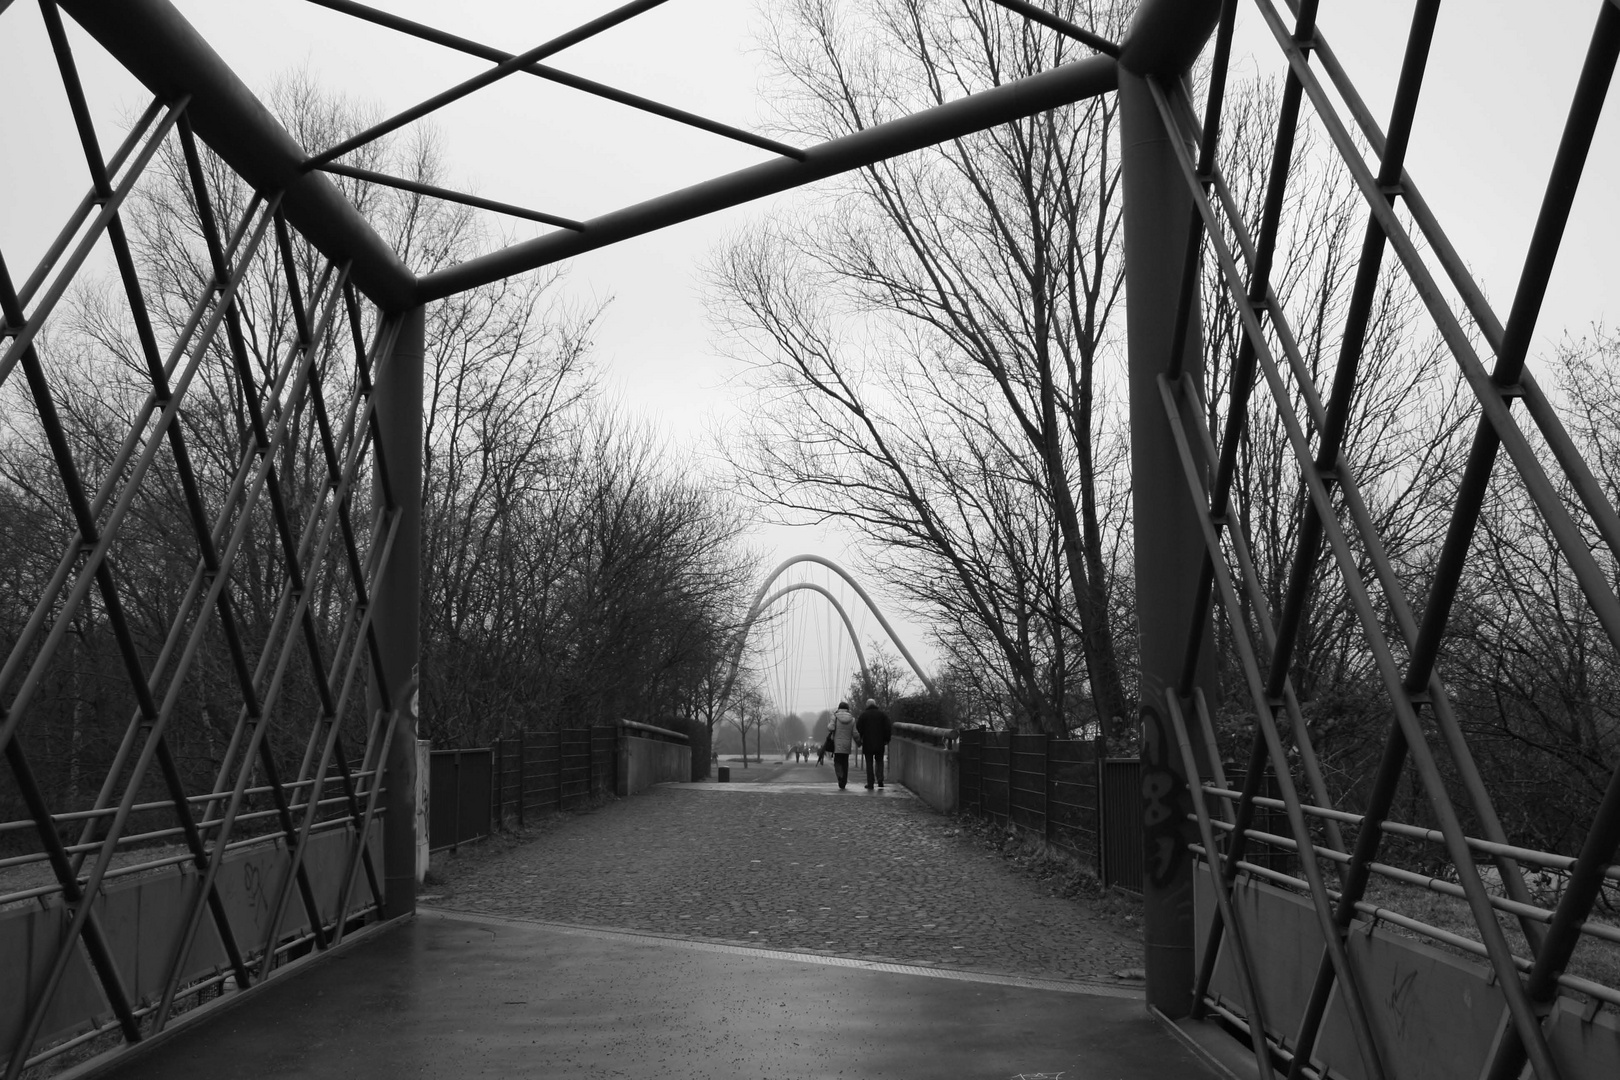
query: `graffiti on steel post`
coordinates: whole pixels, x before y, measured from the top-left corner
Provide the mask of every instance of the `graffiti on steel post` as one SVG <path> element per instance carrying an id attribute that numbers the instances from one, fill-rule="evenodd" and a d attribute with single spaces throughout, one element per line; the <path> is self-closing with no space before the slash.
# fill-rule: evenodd
<path id="1" fill-rule="evenodd" d="M 1163 887 L 1173 881 L 1186 855 L 1186 846 L 1182 837 L 1186 817 L 1185 806 L 1189 799 L 1185 780 L 1172 765 L 1173 738 L 1166 719 L 1156 706 L 1144 703 L 1140 710 L 1141 749 L 1145 872 L 1153 886 Z"/>

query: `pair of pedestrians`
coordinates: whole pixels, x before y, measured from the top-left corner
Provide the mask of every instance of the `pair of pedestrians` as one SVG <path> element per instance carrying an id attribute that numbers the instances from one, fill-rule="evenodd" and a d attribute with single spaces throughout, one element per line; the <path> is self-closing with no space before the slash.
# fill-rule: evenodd
<path id="1" fill-rule="evenodd" d="M 879 707 L 874 699 L 869 698 L 865 708 L 857 719 L 846 702 L 840 702 L 830 725 L 828 739 L 832 744 L 835 773 L 841 791 L 848 784 L 849 756 L 855 746 L 862 747 L 866 773 L 865 789 L 884 788 L 884 758 L 891 735 L 892 725 L 886 712 Z"/>

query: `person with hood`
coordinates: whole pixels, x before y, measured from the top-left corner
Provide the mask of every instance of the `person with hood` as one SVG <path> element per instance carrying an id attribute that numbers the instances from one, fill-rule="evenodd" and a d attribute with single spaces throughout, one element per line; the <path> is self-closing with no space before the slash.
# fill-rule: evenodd
<path id="1" fill-rule="evenodd" d="M 876 704 L 875 699 L 869 698 L 857 721 L 857 732 L 863 753 L 866 775 L 866 790 L 873 789 L 875 780 L 877 788 L 884 788 L 884 756 L 893 730 L 888 714 Z"/>
<path id="2" fill-rule="evenodd" d="M 856 718 L 849 708 L 848 703 L 841 700 L 829 726 L 829 735 L 833 743 L 834 767 L 839 789 L 845 789 L 848 781 L 849 757 L 852 750 L 859 743 L 856 728 Z"/>

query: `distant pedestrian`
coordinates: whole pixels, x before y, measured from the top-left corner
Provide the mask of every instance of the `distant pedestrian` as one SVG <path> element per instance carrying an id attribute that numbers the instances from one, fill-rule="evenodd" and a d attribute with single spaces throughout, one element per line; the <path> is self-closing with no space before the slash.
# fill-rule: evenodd
<path id="1" fill-rule="evenodd" d="M 833 750 L 834 738 L 832 730 L 829 728 L 822 743 L 818 745 L 817 752 L 817 762 L 818 766 L 824 765 L 825 755 Z"/>
<path id="2" fill-rule="evenodd" d="M 872 790 L 875 781 L 877 788 L 884 788 L 884 758 L 892 731 L 892 725 L 888 714 L 878 706 L 874 699 L 869 698 L 857 721 L 857 730 L 863 753 L 866 775 L 865 789 Z"/>
<path id="3" fill-rule="evenodd" d="M 847 702 L 840 702 L 830 724 L 829 731 L 833 744 L 834 766 L 839 788 L 843 789 L 847 786 L 850 754 L 859 741 L 856 729 L 856 718 L 850 710 Z"/>

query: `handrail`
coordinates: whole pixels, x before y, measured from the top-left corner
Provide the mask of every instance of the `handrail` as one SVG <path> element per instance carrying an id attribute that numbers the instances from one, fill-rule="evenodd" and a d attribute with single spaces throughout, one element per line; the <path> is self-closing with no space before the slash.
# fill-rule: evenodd
<path id="1" fill-rule="evenodd" d="M 626 720 L 620 720 L 617 725 L 624 729 L 632 729 L 664 737 L 684 743 L 689 743 L 690 739 L 687 734 L 634 721 Z"/>
<path id="2" fill-rule="evenodd" d="M 956 742 L 959 732 L 955 729 L 939 728 L 907 723 L 893 723 L 891 731 L 896 736 L 907 737 L 919 741 L 931 741 L 938 745 L 950 746 Z"/>

